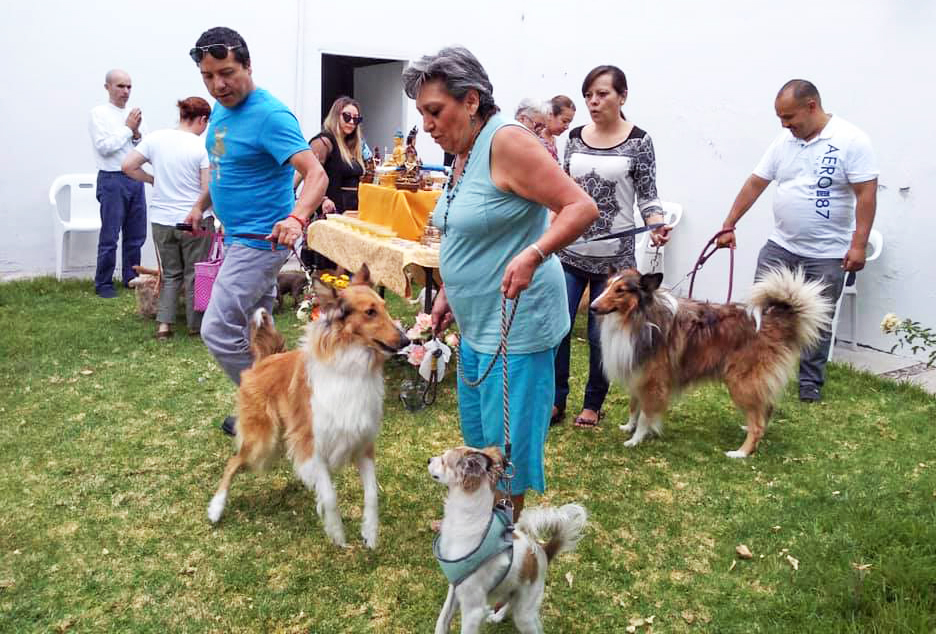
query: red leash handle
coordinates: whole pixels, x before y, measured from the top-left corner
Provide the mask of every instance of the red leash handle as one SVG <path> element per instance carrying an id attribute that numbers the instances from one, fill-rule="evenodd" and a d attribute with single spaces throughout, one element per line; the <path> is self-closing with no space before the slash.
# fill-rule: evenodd
<path id="1" fill-rule="evenodd" d="M 719 231 L 707 242 L 700 255 L 690 275 L 691 277 L 688 298 L 692 298 L 694 284 L 696 273 L 701 269 L 704 264 L 720 247 L 716 244 L 717 239 L 721 236 L 725 234 L 734 232 L 734 228 L 728 228 Z M 733 289 L 734 259 L 734 248 L 729 248 L 730 258 L 728 293 L 726 303 L 730 303 Z M 713 247 L 709 253 L 709 247 Z"/>

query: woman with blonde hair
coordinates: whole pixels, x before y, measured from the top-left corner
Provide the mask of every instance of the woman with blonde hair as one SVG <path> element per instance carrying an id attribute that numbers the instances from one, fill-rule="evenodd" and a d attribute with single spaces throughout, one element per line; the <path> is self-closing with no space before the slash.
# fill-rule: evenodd
<path id="1" fill-rule="evenodd" d="M 360 113 L 360 105 L 355 99 L 342 95 L 334 101 L 323 123 L 322 132 L 309 141 L 311 149 L 321 162 L 329 180 L 328 187 L 320 209 L 320 213 L 343 213 L 344 211 L 357 209 L 357 190 L 360 179 L 364 172 L 362 151 L 364 143 L 361 123 L 363 119 Z"/>

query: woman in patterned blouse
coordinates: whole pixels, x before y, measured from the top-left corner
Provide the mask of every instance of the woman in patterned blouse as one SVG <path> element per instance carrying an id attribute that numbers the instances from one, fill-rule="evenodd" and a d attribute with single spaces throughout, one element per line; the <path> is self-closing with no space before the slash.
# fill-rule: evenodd
<path id="1" fill-rule="evenodd" d="M 662 209 L 657 193 L 655 178 L 656 167 L 653 145 L 649 135 L 624 117 L 621 109 L 627 98 L 626 76 L 618 67 L 608 65 L 597 67 L 588 73 L 581 88 L 593 123 L 572 130 L 565 148 L 563 168 L 596 202 L 600 215 L 578 240 L 558 252 L 566 279 L 570 315 L 573 321 L 586 285 L 592 302 L 604 290 L 610 271 L 636 266 L 633 236 L 599 241 L 595 239 L 635 227 L 634 214 L 635 201 L 645 224 L 663 223 Z M 602 405 L 609 387 L 602 368 L 599 329 L 596 317 L 588 313 L 589 371 L 582 411 L 575 419 L 576 426 L 593 427 L 598 424 Z M 558 348 L 556 362 L 556 386 L 552 422 L 560 422 L 563 416 L 568 392 L 571 330 Z M 662 245 L 667 241 L 670 227 L 660 227 L 651 233 L 652 245 Z"/>

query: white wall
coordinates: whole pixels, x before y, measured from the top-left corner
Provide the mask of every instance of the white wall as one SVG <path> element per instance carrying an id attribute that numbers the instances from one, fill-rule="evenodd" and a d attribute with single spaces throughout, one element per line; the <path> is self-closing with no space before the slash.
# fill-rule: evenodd
<path id="1" fill-rule="evenodd" d="M 509 114 L 520 99 L 566 93 L 580 106 L 573 126 L 588 122 L 579 92 L 582 78 L 595 64 L 614 63 L 626 70 L 631 88 L 626 114 L 654 137 L 661 197 L 683 203 L 687 212 L 667 254 L 667 279 L 671 284 L 688 271 L 706 240 L 718 229 L 737 191 L 779 127 L 772 106 L 774 92 L 789 78 L 804 77 L 817 83 L 827 109 L 855 123 L 871 136 L 881 167 L 877 228 L 885 235 L 885 253 L 859 277 L 861 342 L 888 349 L 892 341 L 877 330 L 882 313 L 894 311 L 936 327 L 936 290 L 927 281 L 936 217 L 933 213 L 936 133 L 927 116 L 936 91 L 928 66 L 935 53 L 929 37 L 936 29 L 936 4 L 910 0 L 773 1 L 727 0 L 716 5 L 677 0 L 556 3 L 480 1 L 468 11 L 424 1 L 401 4 L 362 0 L 355 5 L 353 29 L 326 27 L 321 3 L 287 0 L 259 4 L 233 0 L 222 7 L 167 1 L 156 10 L 135 11 L 117 0 L 77 5 L 60 1 L 42 3 L 42 11 L 0 7 L 0 54 L 19 63 L 7 64 L 8 91 L 1 103 L 0 209 L 10 228 L 0 236 L 0 278 L 49 272 L 54 268 L 45 191 L 55 174 L 93 169 L 86 129 L 87 110 L 107 97 L 101 85 L 104 71 L 121 65 L 134 76 L 134 102 L 142 107 L 151 129 L 173 124 L 175 98 L 192 94 L 207 95 L 186 53 L 202 30 L 220 23 L 240 30 L 250 44 L 256 81 L 295 108 L 308 137 L 319 125 L 321 52 L 408 60 L 455 43 L 469 46 L 489 71 L 498 103 Z M 744 219 L 739 228 L 735 287 L 741 297 L 751 281 L 756 254 L 771 228 L 770 189 Z M 697 282 L 697 295 L 719 299 L 725 294 L 728 256 L 720 254 L 708 264 Z M 421 133 L 419 149 L 426 161 L 441 160 L 441 152 Z M 420 121 L 410 103 L 406 129 Z M 58 42 L 56 47 L 34 46 L 39 41 Z"/>
<path id="2" fill-rule="evenodd" d="M 409 128 L 404 129 L 407 102 L 400 88 L 400 78 L 406 63 L 400 61 L 355 68 L 354 75 L 355 98 L 359 101 L 364 116 L 363 129 L 368 142 L 372 148 L 380 148 L 381 156 L 385 156 L 384 150 L 388 148 L 392 150 L 392 137 L 399 130 L 406 136 Z"/>

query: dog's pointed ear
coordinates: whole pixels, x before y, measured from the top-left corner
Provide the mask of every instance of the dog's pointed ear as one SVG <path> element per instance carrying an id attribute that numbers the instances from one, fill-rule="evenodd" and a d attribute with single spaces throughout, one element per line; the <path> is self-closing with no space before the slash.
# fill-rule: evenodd
<path id="1" fill-rule="evenodd" d="M 352 277 L 351 283 L 357 285 L 364 285 L 371 286 L 371 278 L 368 266 L 364 263 L 362 263 L 361 267 L 356 274 Z"/>
<path id="2" fill-rule="evenodd" d="M 663 273 L 654 273 L 650 274 L 642 274 L 640 280 L 640 288 L 647 292 L 652 292 L 658 289 L 662 283 L 663 277 Z"/>
<path id="3" fill-rule="evenodd" d="M 337 291 L 334 287 L 324 283 L 317 277 L 313 281 L 313 288 L 317 299 L 322 310 L 334 305 L 338 302 L 339 298 Z"/>

